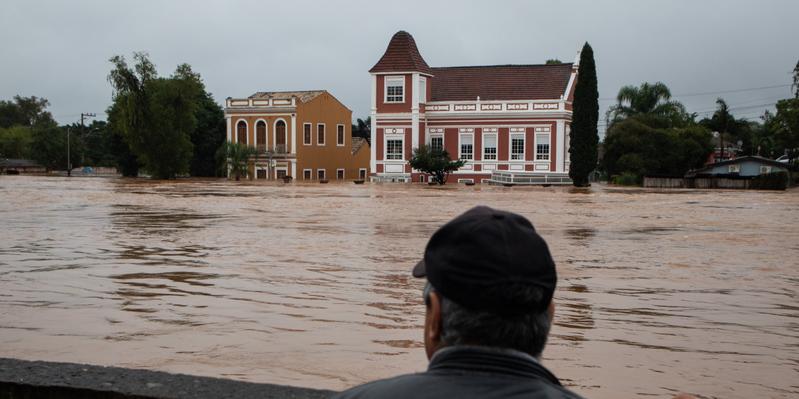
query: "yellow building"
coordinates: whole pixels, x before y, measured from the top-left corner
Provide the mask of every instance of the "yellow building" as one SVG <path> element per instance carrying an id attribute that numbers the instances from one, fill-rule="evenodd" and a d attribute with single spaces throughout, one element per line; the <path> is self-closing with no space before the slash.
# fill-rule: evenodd
<path id="1" fill-rule="evenodd" d="M 370 147 L 364 139 L 351 137 L 351 120 L 352 112 L 327 91 L 259 92 L 247 98 L 236 99 L 230 98 L 226 99 L 225 115 L 227 123 L 227 141 L 254 146 L 257 150 L 257 156 L 249 163 L 250 176 L 255 179 L 280 179 L 288 175 L 297 180 L 342 180 L 365 179 L 370 162 Z"/>

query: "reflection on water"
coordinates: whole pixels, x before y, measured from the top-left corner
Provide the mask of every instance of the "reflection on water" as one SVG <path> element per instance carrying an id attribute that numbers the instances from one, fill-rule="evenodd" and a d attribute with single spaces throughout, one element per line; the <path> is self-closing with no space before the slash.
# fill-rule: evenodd
<path id="1" fill-rule="evenodd" d="M 0 356 L 127 366 L 295 385 L 339 389 L 368 380 L 423 369 L 421 281 L 409 277 L 409 269 L 420 256 L 428 237 L 442 222 L 479 203 L 517 211 L 529 217 L 548 241 L 560 271 L 556 319 L 544 361 L 566 384 L 588 397 L 666 396 L 677 391 L 697 392 L 710 397 L 796 397 L 799 393 L 799 270 L 799 192 L 667 191 L 597 187 L 587 189 L 380 185 L 272 185 L 205 180 L 160 182 L 143 180 L 0 177 Z"/>

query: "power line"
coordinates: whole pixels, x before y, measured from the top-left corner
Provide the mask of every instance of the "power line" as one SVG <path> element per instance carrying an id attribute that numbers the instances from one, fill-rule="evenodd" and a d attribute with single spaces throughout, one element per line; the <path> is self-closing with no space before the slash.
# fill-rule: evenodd
<path id="1" fill-rule="evenodd" d="M 690 97 L 707 95 L 722 94 L 743 92 L 761 90 L 788 87 L 793 85 L 791 84 L 785 84 L 781 85 L 765 86 L 760 87 L 748 88 L 737 89 L 717 91 L 705 92 L 690 93 L 676 94 L 672 95 L 672 98 L 683 97 Z M 613 98 L 600 98 L 600 100 L 617 100 L 614 96 Z"/>

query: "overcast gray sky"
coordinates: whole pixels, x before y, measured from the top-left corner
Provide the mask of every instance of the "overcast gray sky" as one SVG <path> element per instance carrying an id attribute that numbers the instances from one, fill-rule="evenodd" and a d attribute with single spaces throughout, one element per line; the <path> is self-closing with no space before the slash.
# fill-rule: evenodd
<path id="1" fill-rule="evenodd" d="M 368 116 L 370 85 L 368 71 L 382 54 L 392 34 L 405 29 L 413 35 L 422 54 L 430 66 L 542 63 L 552 57 L 570 63 L 586 40 L 595 49 L 602 113 L 622 85 L 663 81 L 691 112 L 712 113 L 716 96 L 723 96 L 738 117 L 758 117 L 768 105 L 790 95 L 791 71 L 799 58 L 799 0 L 721 1 L 467 1 L 303 1 L 217 1 L 3 0 L 0 4 L 0 100 L 18 95 L 46 97 L 51 103 L 50 110 L 61 124 L 77 121 L 81 112 L 95 112 L 102 118 L 111 100 L 111 89 L 106 79 L 111 55 L 120 54 L 130 58 L 133 51 L 147 51 L 162 74 L 170 74 L 179 63 L 186 62 L 202 75 L 208 89 L 220 104 L 225 97 L 245 97 L 257 91 L 327 89 L 353 110 L 355 118 Z M 783 87 L 728 93 L 715 92 L 779 85 Z"/>

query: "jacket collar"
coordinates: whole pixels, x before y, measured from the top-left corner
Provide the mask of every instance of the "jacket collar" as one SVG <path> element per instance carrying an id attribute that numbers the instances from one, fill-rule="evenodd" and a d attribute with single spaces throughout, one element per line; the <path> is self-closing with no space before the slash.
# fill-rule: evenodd
<path id="1" fill-rule="evenodd" d="M 556 385 L 561 385 L 558 379 L 532 356 L 522 352 L 506 348 L 496 348 L 480 346 L 454 346 L 440 349 L 433 356 L 428 367 L 428 371 L 447 370 L 459 370 L 501 374 L 540 379 L 544 379 Z"/>

